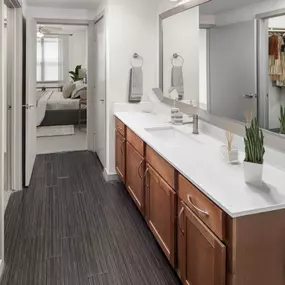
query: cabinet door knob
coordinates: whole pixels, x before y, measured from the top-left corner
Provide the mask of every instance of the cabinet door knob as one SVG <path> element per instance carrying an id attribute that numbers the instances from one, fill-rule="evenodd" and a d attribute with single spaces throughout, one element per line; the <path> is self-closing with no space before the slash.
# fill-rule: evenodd
<path id="1" fill-rule="evenodd" d="M 147 182 L 147 174 L 149 173 L 149 169 L 147 168 L 144 174 L 144 176 L 146 183 L 145 181 L 146 184 L 147 189 L 149 186 Z"/>
<path id="2" fill-rule="evenodd" d="M 184 231 L 181 226 L 181 217 L 185 209 L 186 208 L 182 207 L 179 213 L 178 218 L 178 224 L 179 228 L 182 233 L 183 235 L 184 233 Z"/>
<path id="3" fill-rule="evenodd" d="M 125 153 L 124 153 L 122 148 L 126 141 L 125 139 L 124 139 L 121 144 L 120 149 L 122 155 L 125 155 Z"/>
<path id="4" fill-rule="evenodd" d="M 139 165 L 138 170 L 138 175 L 141 180 L 144 180 L 142 179 L 145 177 L 141 176 L 141 170 L 140 172 L 143 162 L 145 161 L 143 160 L 142 160 Z"/>
<path id="5" fill-rule="evenodd" d="M 204 215 L 209 216 L 209 213 L 201 209 L 200 210 L 197 206 L 196 207 L 192 201 L 192 199 L 190 195 L 188 193 L 187 198 L 188 202 L 192 205 L 192 207 L 200 213 Z"/>

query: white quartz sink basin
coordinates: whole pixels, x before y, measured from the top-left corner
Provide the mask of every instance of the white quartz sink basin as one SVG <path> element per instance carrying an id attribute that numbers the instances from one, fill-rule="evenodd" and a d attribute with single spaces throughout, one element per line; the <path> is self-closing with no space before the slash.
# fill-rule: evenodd
<path id="1" fill-rule="evenodd" d="M 190 142 L 194 142 L 200 144 L 201 142 L 192 136 L 184 133 L 171 126 L 167 126 L 165 127 L 145 128 L 146 131 L 152 135 L 152 136 L 166 144 L 172 146 L 181 146 L 186 144 Z"/>

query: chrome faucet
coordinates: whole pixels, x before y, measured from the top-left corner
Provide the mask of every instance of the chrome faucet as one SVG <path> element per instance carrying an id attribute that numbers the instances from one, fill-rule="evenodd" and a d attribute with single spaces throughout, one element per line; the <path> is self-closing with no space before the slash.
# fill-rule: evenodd
<path id="1" fill-rule="evenodd" d="M 198 135 L 199 133 L 199 118 L 198 114 L 194 114 L 194 115 L 189 116 L 189 118 L 193 118 L 193 121 L 187 122 L 182 124 L 193 124 L 193 134 Z"/>

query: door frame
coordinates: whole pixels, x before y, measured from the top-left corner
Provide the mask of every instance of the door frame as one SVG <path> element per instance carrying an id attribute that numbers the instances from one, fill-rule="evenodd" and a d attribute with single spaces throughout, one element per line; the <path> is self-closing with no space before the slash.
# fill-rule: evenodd
<path id="1" fill-rule="evenodd" d="M 96 103 L 94 91 L 95 87 L 95 79 L 96 75 L 94 63 L 95 61 L 95 49 L 94 45 L 95 41 L 95 36 L 94 29 L 97 23 L 103 21 L 104 31 L 105 50 L 106 52 L 106 45 L 107 41 L 106 32 L 106 14 L 104 9 L 95 19 L 89 22 L 88 35 L 88 66 L 89 66 L 88 70 L 92 75 L 88 77 L 88 96 L 89 100 L 87 104 L 87 110 L 88 116 L 87 123 L 88 121 L 87 130 L 88 138 L 87 147 L 89 151 L 96 153 L 96 145 L 95 141 L 96 131 L 96 127 L 95 123 L 96 117 L 94 113 L 93 115 L 92 108 L 92 103 L 94 109 Z M 104 133 L 105 149 L 105 164 L 106 164 L 107 154 L 107 149 L 106 145 L 107 139 L 106 123 L 107 111 L 107 98 L 106 94 L 107 88 L 107 56 L 105 52 L 105 112 L 105 129 Z M 103 166 L 105 174 L 106 165 L 104 165 Z"/>
<path id="2" fill-rule="evenodd" d="M 26 141 L 25 135 L 26 131 L 25 118 L 25 112 L 22 112 L 22 118 L 21 125 L 18 121 L 18 125 L 20 126 L 22 138 L 21 143 L 21 150 L 22 156 L 17 158 L 18 163 L 19 167 L 19 173 L 20 173 L 18 178 L 21 179 L 21 184 L 22 188 L 21 189 L 24 187 L 26 172 L 25 160 L 26 152 L 25 140 Z M 49 24 L 71 25 L 86 26 L 87 28 L 90 22 L 89 20 L 79 20 L 73 19 L 67 20 L 55 18 L 53 19 L 38 18 L 34 18 L 36 22 L 36 23 Z M 26 63 L 26 58 L 24 55 L 23 60 L 24 69 L 23 84 L 23 97 L 21 101 L 21 107 L 22 109 L 22 104 L 25 105 L 25 88 L 26 80 L 25 67 L 28 63 L 27 61 Z M 88 72 L 87 76 L 90 77 L 93 75 Z M 24 40 L 25 42 L 25 38 L 24 36 Z M 89 41 L 89 37 L 87 40 Z"/>
<path id="3" fill-rule="evenodd" d="M 263 129 L 268 129 L 269 125 L 269 96 L 268 65 L 268 19 L 283 16 L 285 15 L 285 9 L 280 9 L 273 11 L 256 15 L 256 23 L 257 37 L 256 42 L 257 58 L 256 63 L 257 61 L 257 83 L 258 113 L 258 118 L 261 125 Z"/>
<path id="4" fill-rule="evenodd" d="M 18 190 L 17 184 L 22 189 L 21 156 L 21 154 L 16 152 L 21 150 L 21 130 L 21 112 L 17 107 L 19 104 L 21 109 L 22 77 L 22 19 L 23 19 L 21 6 L 18 1 L 10 0 L 0 0 L 0 22 L 4 24 L 4 15 L 3 8 L 5 4 L 9 10 L 7 14 L 8 20 L 9 33 L 7 33 L 8 50 L 12 46 L 16 48 L 9 51 L 7 58 L 7 83 L 9 83 L 9 94 L 11 97 L 11 135 L 12 139 L 11 144 L 10 164 L 11 174 L 11 188 L 17 190 Z M 0 99 L 0 118 L 1 116 L 0 131 L 1 138 L 0 145 L 0 190 L 0 218 L 0 274 L 3 268 L 5 259 L 4 252 L 4 190 L 5 168 L 4 158 L 6 135 L 6 130 L 7 126 L 4 125 L 5 108 L 8 107 L 5 103 L 3 84 L 4 67 L 3 64 L 3 50 L 1 44 L 0 47 Z M 3 43 L 4 25 L 1 24 L 0 33 L 0 37 Z M 20 169 L 19 173 L 16 169 Z M 20 123 L 16 120 L 19 119 Z"/>
<path id="5" fill-rule="evenodd" d="M 23 186 L 22 179 L 22 173 L 21 169 L 22 163 L 22 106 L 23 80 L 23 23 L 22 8 L 15 8 L 10 10 L 11 17 L 13 20 L 13 24 L 10 31 L 12 36 L 11 43 L 16 48 L 13 50 L 12 57 L 13 58 L 9 60 L 13 63 L 7 68 L 11 69 L 9 73 L 11 77 L 8 82 L 12 85 L 11 90 L 11 190 L 17 191 L 22 190 Z"/>
<path id="6" fill-rule="evenodd" d="M 4 264 L 3 259 L 4 261 L 4 181 L 5 177 L 4 172 L 4 163 L 5 141 L 5 137 L 4 114 L 5 114 L 4 109 L 4 91 L 3 84 L 4 80 L 3 55 L 3 49 L 1 44 L 0 47 L 0 87 L 1 85 L 0 92 L 0 115 L 1 119 L 0 128 L 0 134 L 1 138 L 0 143 L 0 190 L 1 188 L 0 197 L 0 233 L 1 231 L 0 240 L 0 268 L 2 272 Z M 4 34 L 4 1 L 2 0 L 0 2 L 0 20 L 1 24 L 0 33 L 1 42 L 3 42 Z"/>

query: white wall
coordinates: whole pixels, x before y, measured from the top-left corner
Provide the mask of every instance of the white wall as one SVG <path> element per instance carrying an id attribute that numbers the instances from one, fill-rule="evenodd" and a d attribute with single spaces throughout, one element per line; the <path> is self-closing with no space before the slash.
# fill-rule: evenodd
<path id="1" fill-rule="evenodd" d="M 198 103 L 199 99 L 199 8 L 196 7 L 192 9 L 163 20 L 163 86 L 164 95 L 169 97 L 169 89 L 171 86 L 171 82 L 172 64 L 173 54 L 178 53 L 184 60 L 183 70 L 184 84 L 184 100 L 193 100 Z M 182 59 L 174 60 L 175 65 L 182 65 Z"/>
<path id="2" fill-rule="evenodd" d="M 69 37 L 69 70 L 74 70 L 77 65 L 82 65 L 83 68 L 87 68 L 87 57 L 88 59 L 87 52 L 87 29 L 86 31 L 82 31 L 74 33 L 72 34 L 74 35 Z"/>
<path id="3" fill-rule="evenodd" d="M 107 10 L 107 25 L 106 29 L 107 35 L 107 124 L 107 161 L 106 170 L 108 174 L 115 174 L 115 145 L 114 118 L 112 110 L 112 106 L 114 102 L 127 102 L 128 78 L 131 56 L 136 52 L 143 57 L 144 61 L 143 71 L 144 77 L 144 93 L 151 92 L 152 88 L 158 86 L 158 24 L 157 3 L 153 0 L 110 0 Z"/>

